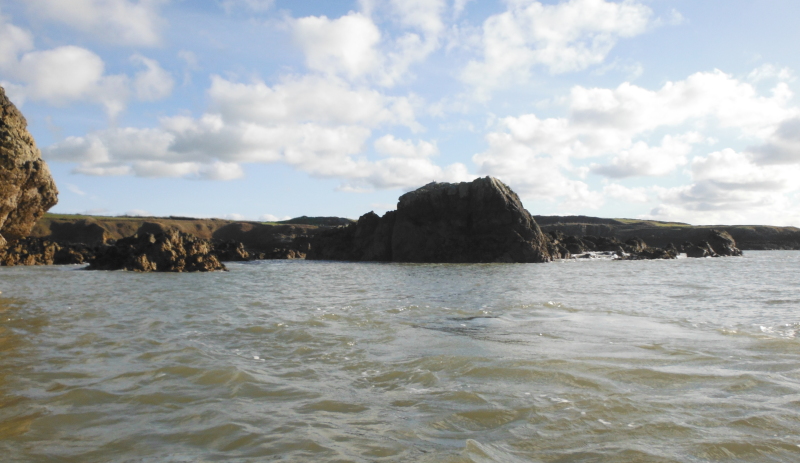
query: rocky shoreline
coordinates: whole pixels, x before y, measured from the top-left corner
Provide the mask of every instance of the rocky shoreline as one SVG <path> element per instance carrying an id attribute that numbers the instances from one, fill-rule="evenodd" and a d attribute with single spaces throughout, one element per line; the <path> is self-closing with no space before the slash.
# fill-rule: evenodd
<path id="1" fill-rule="evenodd" d="M 86 269 L 177 272 L 226 270 L 223 262 L 265 259 L 291 259 L 439 263 L 538 263 L 561 259 L 592 257 L 597 252 L 621 260 L 674 259 L 681 254 L 696 258 L 741 255 L 737 242 L 746 249 L 800 249 L 800 229 L 767 227 L 693 227 L 686 224 L 579 217 L 532 216 L 509 187 L 496 178 L 487 177 L 456 184 L 434 182 L 400 196 L 396 210 L 380 216 L 371 211 L 355 221 L 336 217 L 303 217 L 275 224 L 175 217 L 146 219 L 127 217 L 105 218 L 44 215 L 57 201 L 58 191 L 22 116 L 0 86 L 0 266 L 31 265 L 89 264 Z"/>
<path id="2" fill-rule="evenodd" d="M 369 212 L 356 221 L 329 217 L 292 219 L 290 224 L 269 224 L 183 218 L 66 218 L 62 216 L 45 216 L 33 228 L 32 236 L 13 242 L 0 252 L 0 265 L 29 265 L 88 264 L 87 270 L 167 271 L 171 272 L 226 270 L 223 262 L 276 259 L 443 263 L 544 262 L 560 259 L 604 257 L 621 260 L 674 259 L 682 255 L 693 258 L 742 255 L 735 239 L 726 230 L 703 227 L 677 227 L 684 235 L 670 235 L 674 238 L 695 238 L 653 247 L 640 237 L 609 236 L 610 223 L 589 224 L 589 229 L 601 224 L 604 235 L 567 235 L 561 230 L 570 229 L 558 221 L 541 227 L 522 205 L 517 195 L 499 180 L 488 177 L 459 184 L 433 183 L 401 196 L 397 209 L 382 216 Z"/>

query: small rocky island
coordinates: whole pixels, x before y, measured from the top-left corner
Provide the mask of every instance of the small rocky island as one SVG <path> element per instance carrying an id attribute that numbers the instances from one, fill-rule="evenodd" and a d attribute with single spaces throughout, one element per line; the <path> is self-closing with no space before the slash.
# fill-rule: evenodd
<path id="1" fill-rule="evenodd" d="M 513 262 L 549 262 L 555 257 L 550 242 L 510 188 L 495 178 L 487 177 L 468 183 L 432 183 L 401 196 L 396 211 L 387 212 L 382 218 L 370 211 L 350 226 L 322 231 L 313 238 L 307 259 L 326 260 L 450 263 Z"/>

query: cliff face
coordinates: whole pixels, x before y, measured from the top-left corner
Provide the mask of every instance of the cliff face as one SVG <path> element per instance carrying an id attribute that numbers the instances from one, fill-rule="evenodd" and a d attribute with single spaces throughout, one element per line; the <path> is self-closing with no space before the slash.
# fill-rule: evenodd
<path id="1" fill-rule="evenodd" d="M 548 246 L 549 242 L 529 213 L 523 207 L 517 195 L 496 178 L 487 177 L 457 184 L 433 183 L 399 197 L 397 211 L 379 217 L 373 213 L 364 214 L 357 223 L 343 228 L 322 232 L 312 242 L 309 259 L 369 261 L 464 263 L 499 262 L 546 262 L 553 259 Z"/>
<path id="2" fill-rule="evenodd" d="M 545 233 L 558 232 L 564 235 L 614 237 L 623 241 L 634 238 L 641 238 L 651 246 L 665 247 L 672 243 L 676 245 L 686 242 L 699 242 L 708 239 L 712 229 L 728 233 L 740 250 L 800 250 L 800 229 L 792 227 L 754 226 L 692 226 L 684 224 L 644 221 L 630 221 L 626 222 L 610 219 L 598 219 L 586 217 L 534 216 Z M 602 224 L 596 220 L 603 220 Z"/>
<path id="3" fill-rule="evenodd" d="M 50 207 L 56 204 L 58 191 L 47 166 L 41 158 L 40 152 L 27 129 L 27 121 L 13 104 L 6 97 L 4 89 L 0 86 L 0 248 L 4 247 L 6 242 L 26 237 L 36 223 Z"/>

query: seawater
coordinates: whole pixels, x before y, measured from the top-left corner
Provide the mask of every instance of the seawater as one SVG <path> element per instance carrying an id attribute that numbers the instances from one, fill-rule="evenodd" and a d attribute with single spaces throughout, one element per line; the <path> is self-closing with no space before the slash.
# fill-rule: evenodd
<path id="1" fill-rule="evenodd" d="M 85 271 L 75 267 L 0 267 L 0 460 L 7 462 L 140 462 L 289 461 L 338 462 L 800 462 L 800 252 L 748 252 L 741 258 L 658 261 L 574 261 L 545 264 L 427 265 L 275 261 L 229 264 L 230 271 L 210 274 L 147 274 Z"/>

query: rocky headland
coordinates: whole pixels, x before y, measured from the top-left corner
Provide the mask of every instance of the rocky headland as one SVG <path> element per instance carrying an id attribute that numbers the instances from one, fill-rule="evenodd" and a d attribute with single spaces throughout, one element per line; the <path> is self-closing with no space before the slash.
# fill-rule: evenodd
<path id="1" fill-rule="evenodd" d="M 5 94 L 5 90 L 0 86 L 0 252 L 9 245 L 13 246 L 16 241 L 26 238 L 34 226 L 47 210 L 57 203 L 58 191 L 46 163 L 42 160 L 40 151 L 37 147 L 33 138 L 27 129 L 27 121 Z"/>

